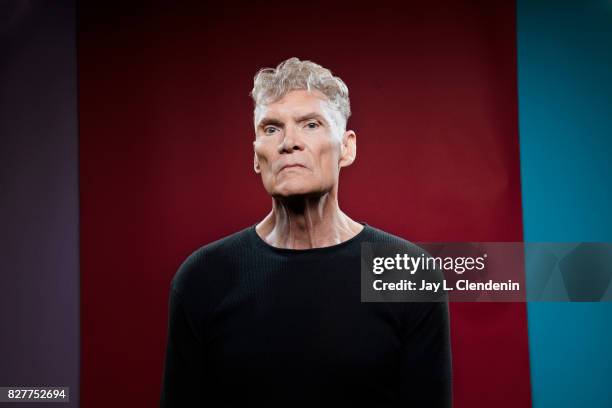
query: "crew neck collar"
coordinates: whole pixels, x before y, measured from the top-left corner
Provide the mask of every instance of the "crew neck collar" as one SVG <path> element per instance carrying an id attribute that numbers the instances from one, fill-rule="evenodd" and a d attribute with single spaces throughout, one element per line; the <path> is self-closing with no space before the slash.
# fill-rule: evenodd
<path id="1" fill-rule="evenodd" d="M 300 249 L 282 248 L 273 246 L 268 243 L 259 236 L 256 230 L 257 223 L 253 225 L 249 228 L 249 231 L 257 245 L 269 251 L 272 251 L 277 253 L 292 254 L 319 254 L 333 252 L 341 249 L 361 240 L 365 236 L 366 232 L 370 227 L 366 222 L 358 221 L 363 226 L 362 230 L 352 237 L 345 241 L 330 246 Z"/>

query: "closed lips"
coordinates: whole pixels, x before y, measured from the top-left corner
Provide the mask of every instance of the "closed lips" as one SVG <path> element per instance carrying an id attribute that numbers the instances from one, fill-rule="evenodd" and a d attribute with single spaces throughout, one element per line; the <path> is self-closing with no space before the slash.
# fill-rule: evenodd
<path id="1" fill-rule="evenodd" d="M 288 168 L 295 167 L 306 167 L 300 164 L 288 164 L 283 166 L 282 165 L 281 170 Z"/>

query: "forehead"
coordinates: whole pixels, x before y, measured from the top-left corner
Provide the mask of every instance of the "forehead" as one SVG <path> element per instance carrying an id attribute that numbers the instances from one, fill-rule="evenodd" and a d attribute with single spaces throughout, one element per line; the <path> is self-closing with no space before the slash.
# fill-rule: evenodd
<path id="1" fill-rule="evenodd" d="M 255 113 L 255 120 L 256 124 L 265 118 L 274 118 L 281 119 L 285 117 L 295 117 L 311 113 L 317 113 L 329 119 L 331 107 L 328 98 L 319 91 L 295 90 L 289 92 L 280 99 L 266 105 L 258 106 Z"/>

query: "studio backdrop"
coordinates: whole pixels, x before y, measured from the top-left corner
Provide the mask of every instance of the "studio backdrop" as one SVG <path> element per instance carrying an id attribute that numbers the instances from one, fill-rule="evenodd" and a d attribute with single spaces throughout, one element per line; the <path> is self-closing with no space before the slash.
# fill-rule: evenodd
<path id="1" fill-rule="evenodd" d="M 519 241 L 523 240 L 518 136 L 515 2 L 423 2 L 406 6 L 388 3 L 364 6 L 314 1 L 306 7 L 285 2 L 245 5 L 150 3 L 142 6 L 80 3 L 78 19 L 78 58 L 81 290 L 81 405 L 88 408 L 116 406 L 155 406 L 159 400 L 167 327 L 167 302 L 170 281 L 181 261 L 198 247 L 257 222 L 270 210 L 270 200 L 252 169 L 254 139 L 250 93 L 255 72 L 292 56 L 311 60 L 329 68 L 348 84 L 353 113 L 348 126 L 357 133 L 357 160 L 351 167 L 342 170 L 339 198 L 341 208 L 353 218 L 413 241 Z M 531 403 L 526 308 L 524 303 L 450 304 L 455 407 L 528 407 Z"/>

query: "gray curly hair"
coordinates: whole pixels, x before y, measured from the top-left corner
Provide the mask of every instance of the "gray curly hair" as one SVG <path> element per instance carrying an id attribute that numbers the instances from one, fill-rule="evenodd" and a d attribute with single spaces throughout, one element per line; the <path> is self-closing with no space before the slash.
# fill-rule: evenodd
<path id="1" fill-rule="evenodd" d="M 348 86 L 338 77 L 333 76 L 331 71 L 314 62 L 293 57 L 282 62 L 275 68 L 261 68 L 254 78 L 254 85 L 250 94 L 255 104 L 254 115 L 256 116 L 258 109 L 269 103 L 275 102 L 292 90 L 318 90 L 328 98 L 330 105 L 340 113 L 343 123 L 338 123 L 341 129 L 345 130 L 347 121 L 351 114 Z"/>

